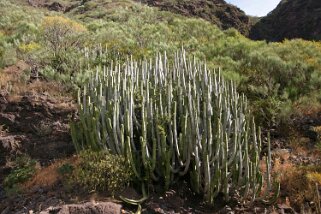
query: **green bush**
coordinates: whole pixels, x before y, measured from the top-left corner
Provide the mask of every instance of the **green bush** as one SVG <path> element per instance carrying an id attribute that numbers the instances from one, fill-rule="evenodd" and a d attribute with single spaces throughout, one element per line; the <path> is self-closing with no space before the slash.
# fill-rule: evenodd
<path id="1" fill-rule="evenodd" d="M 3 68 L 5 63 L 4 61 L 5 45 L 5 37 L 0 31 L 0 68 Z"/>
<path id="2" fill-rule="evenodd" d="M 19 191 L 19 185 L 28 180 L 32 178 L 35 172 L 36 168 L 36 161 L 27 156 L 24 155 L 22 156 L 17 157 L 13 163 L 14 165 L 13 169 L 10 173 L 10 174 L 6 176 L 3 182 L 3 185 L 6 192 L 9 195 Z"/>
<path id="3" fill-rule="evenodd" d="M 74 53 L 83 46 L 84 41 L 84 36 L 87 31 L 86 27 L 79 23 L 70 19 L 60 16 L 49 16 L 43 19 L 42 26 L 42 35 L 47 49 L 51 55 L 51 66 L 55 68 L 58 72 L 71 72 L 74 68 L 74 61 L 77 61 L 78 57 Z"/>
<path id="4" fill-rule="evenodd" d="M 61 172 L 67 172 L 66 174 L 70 173 L 68 180 L 68 185 L 73 186 L 77 186 L 84 189 L 86 191 L 107 191 L 113 195 L 121 191 L 132 181 L 133 175 L 131 168 L 127 163 L 127 161 L 122 157 L 118 155 L 114 155 L 110 154 L 105 151 L 98 152 L 88 151 L 89 150 L 79 153 L 80 163 L 72 168 L 66 166 L 65 168 L 61 169 Z"/>
<path id="5" fill-rule="evenodd" d="M 2 64 L 2 67 L 4 67 L 8 66 L 13 65 L 15 64 L 17 60 L 17 56 L 16 51 L 14 47 L 11 46 L 13 45 L 8 44 L 6 46 L 5 44 L 4 50 L 1 57 L 0 64 Z"/>
<path id="6" fill-rule="evenodd" d="M 58 169 L 58 173 L 63 176 L 70 176 L 74 170 L 74 166 L 73 165 L 69 163 L 66 163 L 64 164 L 60 167 Z"/>
<path id="7" fill-rule="evenodd" d="M 262 98 L 258 100 L 254 101 L 253 101 L 251 106 L 257 120 L 259 124 L 264 124 L 266 128 L 267 127 L 272 127 L 276 125 L 281 122 L 279 117 L 278 117 L 280 113 L 282 110 L 282 103 L 279 99 L 272 97 L 268 97 L 266 98 Z"/>

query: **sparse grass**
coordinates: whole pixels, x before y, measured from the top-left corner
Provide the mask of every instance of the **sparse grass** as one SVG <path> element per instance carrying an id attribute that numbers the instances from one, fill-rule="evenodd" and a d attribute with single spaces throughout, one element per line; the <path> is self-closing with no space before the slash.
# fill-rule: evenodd
<path id="1" fill-rule="evenodd" d="M 32 179 L 23 184 L 23 188 L 25 192 L 26 191 L 35 188 L 43 187 L 44 188 L 51 188 L 55 185 L 61 180 L 63 179 L 62 175 L 59 172 L 60 167 L 61 167 L 65 164 L 69 164 L 76 165 L 78 161 L 78 157 L 71 157 L 71 158 L 59 160 L 55 162 L 47 167 L 39 169 L 38 169 Z"/>
<path id="2" fill-rule="evenodd" d="M 28 70 L 22 70 L 17 66 L 13 66 L 12 69 L 8 68 L 1 72 L 0 73 L 0 90 L 4 90 L 10 94 L 9 101 L 17 101 L 23 96 L 27 94 L 47 94 L 53 97 L 57 98 L 66 97 L 70 97 L 72 96 L 70 92 L 68 92 L 66 87 L 60 83 L 53 81 L 52 80 L 48 82 L 39 80 L 40 81 L 34 80 L 36 81 L 29 82 L 29 77 Z"/>
<path id="3" fill-rule="evenodd" d="M 293 164 L 289 161 L 285 161 L 280 159 L 276 159 L 273 168 L 274 174 L 278 177 L 281 184 L 281 199 L 280 203 L 285 203 L 290 206 L 295 208 L 298 210 L 302 209 L 302 205 L 303 205 L 307 202 L 312 202 L 310 204 L 313 209 L 318 209 L 314 206 L 319 202 L 316 199 L 316 193 L 315 184 L 321 185 L 321 166 L 297 166 Z M 283 198 L 284 202 L 281 202 Z"/>
<path id="4" fill-rule="evenodd" d="M 0 89 L 6 91 L 11 91 L 9 87 L 12 80 L 12 77 L 8 75 L 7 75 L 2 71 L 0 71 Z"/>
<path id="5" fill-rule="evenodd" d="M 22 184 L 32 178 L 35 172 L 36 168 L 36 161 L 25 155 L 23 155 L 16 157 L 16 158 L 12 163 L 12 171 L 5 178 L 3 182 L 3 184 L 6 194 L 10 196 L 10 195 L 14 195 L 20 192 Z"/>
<path id="6" fill-rule="evenodd" d="M 24 93 L 32 91 L 36 93 L 44 94 L 48 94 L 53 97 L 70 97 L 71 95 L 71 94 L 67 92 L 65 87 L 61 84 L 54 81 L 47 82 L 43 81 L 35 81 L 29 84 L 28 85 L 26 90 L 22 91 Z"/>
<path id="7" fill-rule="evenodd" d="M 309 96 L 305 96 L 301 98 L 295 103 L 294 104 L 294 110 L 296 115 L 309 116 L 319 114 L 317 113 L 321 112 L 321 104 L 320 99 L 321 101 L 320 93 L 318 92 Z"/>

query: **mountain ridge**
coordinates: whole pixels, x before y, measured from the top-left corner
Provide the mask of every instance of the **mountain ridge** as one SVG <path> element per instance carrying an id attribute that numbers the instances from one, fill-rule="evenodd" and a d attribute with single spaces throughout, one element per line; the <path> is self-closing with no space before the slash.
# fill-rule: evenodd
<path id="1" fill-rule="evenodd" d="M 230 4 L 223 0 L 197 0 L 193 1 L 187 0 L 135 0 L 136 2 L 140 2 L 147 5 L 160 8 L 162 10 L 168 11 L 179 14 L 192 17 L 198 17 L 206 20 L 212 23 L 217 25 L 221 29 L 225 30 L 232 27 L 236 29 L 244 35 L 248 35 L 251 24 L 249 16 L 246 15 L 245 12 L 236 6 Z"/>
<path id="2" fill-rule="evenodd" d="M 281 41 L 285 39 L 289 39 L 300 38 L 308 40 L 321 40 L 321 1 L 317 0 L 282 0 L 274 10 L 264 17 L 251 28 L 249 35 L 251 39 L 258 40 L 277 41 Z"/>

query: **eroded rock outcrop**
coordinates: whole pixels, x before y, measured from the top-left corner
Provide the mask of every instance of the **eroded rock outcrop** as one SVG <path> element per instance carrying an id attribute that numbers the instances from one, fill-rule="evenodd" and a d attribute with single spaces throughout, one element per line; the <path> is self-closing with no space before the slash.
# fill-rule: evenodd
<path id="1" fill-rule="evenodd" d="M 264 17 L 258 22 L 253 26 L 250 32 L 250 38 L 257 40 L 277 41 L 281 41 L 285 39 L 301 38 L 308 40 L 321 40 L 321 0 L 282 0 L 276 8 L 265 17 Z"/>
<path id="2" fill-rule="evenodd" d="M 227 3 L 223 0 L 192 0 L 194 1 L 186 0 L 137 0 L 135 1 L 140 2 L 150 5 L 148 6 L 158 7 L 162 10 L 168 11 L 186 16 L 202 18 L 215 24 L 222 29 L 227 29 L 232 27 L 236 29 L 244 35 L 248 35 L 250 26 L 250 21 L 248 16 L 242 10 L 235 6 Z"/>

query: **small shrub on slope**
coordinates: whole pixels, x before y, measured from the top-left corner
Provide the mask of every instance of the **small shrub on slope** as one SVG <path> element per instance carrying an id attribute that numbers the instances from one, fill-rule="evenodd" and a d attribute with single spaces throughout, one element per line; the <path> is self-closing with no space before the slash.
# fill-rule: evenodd
<path id="1" fill-rule="evenodd" d="M 51 63 L 56 70 L 61 72 L 65 72 L 73 68 L 73 62 L 77 58 L 71 58 L 76 56 L 72 55 L 75 50 L 83 45 L 83 41 L 84 35 L 87 30 L 86 27 L 79 23 L 64 17 L 58 16 L 50 16 L 43 19 L 42 25 L 43 36 L 49 51 L 52 56 Z"/>
<path id="2" fill-rule="evenodd" d="M 78 186 L 82 188 L 87 191 L 107 191 L 113 195 L 123 190 L 131 181 L 133 174 L 130 167 L 127 163 L 123 157 L 116 155 L 109 154 L 103 151 L 99 152 L 87 151 L 80 152 L 80 162 L 73 169 L 65 166 L 62 170 L 59 170 L 69 174 L 68 185 L 74 186 Z"/>
<path id="3" fill-rule="evenodd" d="M 19 192 L 21 184 L 32 178 L 36 170 L 36 162 L 28 157 L 29 156 L 21 156 L 16 158 L 16 159 L 13 163 L 14 166 L 12 171 L 4 180 L 3 185 L 6 192 L 6 194 L 10 195 Z"/>

